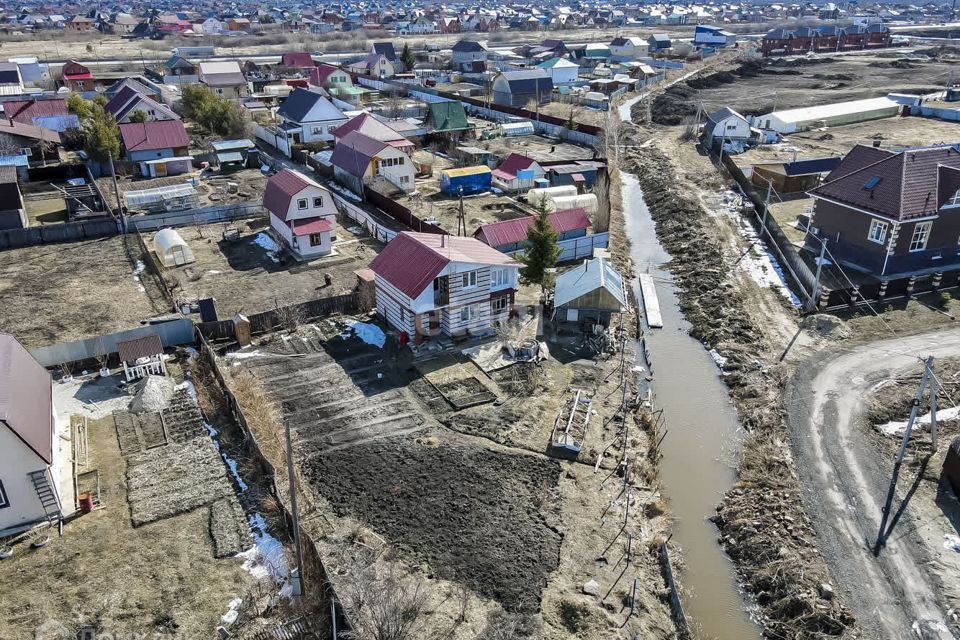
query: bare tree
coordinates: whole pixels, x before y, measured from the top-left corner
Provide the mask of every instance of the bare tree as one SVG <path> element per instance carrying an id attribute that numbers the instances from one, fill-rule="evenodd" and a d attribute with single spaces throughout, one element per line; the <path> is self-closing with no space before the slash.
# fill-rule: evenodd
<path id="1" fill-rule="evenodd" d="M 594 228 L 597 233 L 609 230 L 611 207 L 609 172 L 614 163 L 610 163 L 606 170 L 598 170 L 596 180 L 593 187 L 593 193 L 596 195 L 598 203 L 597 210 L 594 221 Z"/>
<path id="2" fill-rule="evenodd" d="M 344 576 L 337 582 L 337 591 L 354 627 L 351 631 L 344 633 L 341 637 L 357 640 L 405 640 L 421 637 L 422 617 L 428 598 L 421 582 L 403 574 L 391 563 L 377 564 L 378 553 L 366 547 L 353 547 L 345 565 L 338 567 Z"/>

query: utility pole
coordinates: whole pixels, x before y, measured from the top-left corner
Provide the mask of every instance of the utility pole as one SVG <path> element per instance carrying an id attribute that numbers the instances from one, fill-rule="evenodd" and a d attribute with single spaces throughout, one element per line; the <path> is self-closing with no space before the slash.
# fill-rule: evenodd
<path id="1" fill-rule="evenodd" d="M 297 504 L 297 494 L 293 461 L 292 441 L 289 421 L 286 421 L 285 435 L 286 439 L 286 457 L 291 509 L 293 522 L 293 531 L 296 561 L 296 576 L 292 576 L 292 591 L 294 596 L 301 596 L 303 592 L 303 568 L 299 520 Z"/>
<path id="2" fill-rule="evenodd" d="M 935 376 L 933 372 L 934 362 L 934 356 L 928 356 L 924 364 L 924 368 L 916 394 L 912 402 L 910 415 L 906 425 L 900 447 L 897 454 L 886 499 L 884 505 L 879 529 L 873 550 L 874 556 L 879 556 L 880 551 L 885 544 L 885 537 L 890 534 L 886 529 L 892 508 L 892 504 L 901 467 L 914 423 L 918 415 L 921 402 L 928 383 L 931 383 L 931 430 L 935 429 L 936 393 Z"/>

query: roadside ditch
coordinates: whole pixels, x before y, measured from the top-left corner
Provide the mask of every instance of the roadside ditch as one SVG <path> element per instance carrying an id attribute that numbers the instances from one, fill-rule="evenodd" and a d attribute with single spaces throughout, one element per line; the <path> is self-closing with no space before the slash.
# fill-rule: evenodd
<path id="1" fill-rule="evenodd" d="M 668 157 L 653 144 L 642 145 L 643 139 L 635 129 L 625 137 L 632 152 L 621 161 L 621 169 L 637 175 L 660 242 L 673 259 L 667 266 L 680 293 L 680 307 L 691 326 L 690 335 L 717 352 L 723 362 L 723 377 L 747 435 L 742 448 L 736 483 L 724 498 L 714 519 L 720 531 L 720 542 L 734 562 L 742 583 L 760 608 L 766 638 L 816 638 L 852 635 L 855 618 L 833 593 L 825 563 L 816 548 L 814 534 L 800 500 L 800 486 L 794 470 L 784 418 L 782 392 L 789 375 L 788 366 L 774 362 L 774 347 L 754 317 L 747 299 L 734 282 L 715 223 L 692 194 L 683 192 Z"/>

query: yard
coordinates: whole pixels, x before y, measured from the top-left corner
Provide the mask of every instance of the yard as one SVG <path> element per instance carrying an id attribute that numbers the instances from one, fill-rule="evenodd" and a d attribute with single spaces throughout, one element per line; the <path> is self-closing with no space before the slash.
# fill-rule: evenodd
<path id="1" fill-rule="evenodd" d="M 85 468 L 99 471 L 102 508 L 66 524 L 62 538 L 53 531 L 49 545 L 32 551 L 27 543 L 15 544 L 13 557 L 0 562 L 0 585 L 0 638 L 76 637 L 83 628 L 94 628 L 98 636 L 131 637 L 141 634 L 176 634 L 185 637 L 212 637 L 231 600 L 246 595 L 254 580 L 237 558 L 215 558 L 210 508 L 189 509 L 136 528 L 132 526 L 128 470 L 111 413 L 89 421 L 89 463 Z M 107 406 L 121 406 L 131 398 L 114 387 L 92 391 L 84 384 L 75 387 L 76 396 L 90 400 L 95 396 Z M 200 428 L 213 462 L 226 472 L 205 430 Z M 178 494 L 173 491 L 168 498 L 176 502 Z M 253 544 L 247 537 L 244 548 Z"/>
<path id="2" fill-rule="evenodd" d="M 277 248 L 267 233 L 266 220 L 258 219 L 213 225 L 179 228 L 178 232 L 193 250 L 196 261 L 188 265 L 166 270 L 165 277 L 174 287 L 174 296 L 191 301 L 209 297 L 214 298 L 221 318 L 228 318 L 238 313 L 251 314 L 299 302 L 351 292 L 357 281 L 354 270 L 366 267 L 379 250 L 380 244 L 355 227 L 340 228 L 334 247 L 335 255 L 302 263 L 282 264 L 272 255 Z M 234 228 L 240 232 L 240 238 L 234 241 L 223 240 L 223 231 Z M 328 274 L 333 284 L 325 284 Z"/>
<path id="3" fill-rule="evenodd" d="M 0 252 L 0 330 L 15 334 L 28 348 L 99 335 L 139 326 L 143 320 L 170 311 L 158 287 L 143 269 L 135 239 L 128 236 L 116 236 L 107 238 L 13 249 Z"/>

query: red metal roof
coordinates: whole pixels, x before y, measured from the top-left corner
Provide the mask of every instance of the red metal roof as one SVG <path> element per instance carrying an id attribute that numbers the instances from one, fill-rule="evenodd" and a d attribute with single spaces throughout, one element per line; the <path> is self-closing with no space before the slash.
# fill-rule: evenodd
<path id="1" fill-rule="evenodd" d="M 340 69 L 337 67 L 327 64 L 320 64 L 311 70 L 310 79 L 310 84 L 316 86 L 325 86 L 326 81 L 329 76 Z"/>
<path id="2" fill-rule="evenodd" d="M 492 247 L 498 247 L 522 242 L 527 239 L 528 231 L 534 220 L 533 215 L 519 218 L 483 225 L 475 232 L 475 236 L 482 236 L 486 243 Z M 549 215 L 548 219 L 552 228 L 560 234 L 573 230 L 590 228 L 590 221 L 583 207 L 555 212 Z"/>
<path id="3" fill-rule="evenodd" d="M 313 218 L 301 219 L 295 220 L 291 222 L 292 229 L 294 236 L 305 236 L 313 234 L 328 232 L 332 230 L 334 226 L 333 222 L 327 218 L 315 217 Z"/>
<path id="4" fill-rule="evenodd" d="M 409 297 L 414 298 L 424 291 L 450 262 L 489 265 L 518 265 L 516 261 L 474 238 L 411 232 L 404 232 L 397 235 L 369 265 L 374 272 Z"/>
<path id="5" fill-rule="evenodd" d="M 311 68 L 317 65 L 316 64 L 309 53 L 305 52 L 295 52 L 293 53 L 283 53 L 281 59 L 281 66 L 287 67 L 306 68 Z"/>
<path id="6" fill-rule="evenodd" d="M 510 177 L 511 179 L 516 177 L 517 172 L 523 170 L 528 169 L 532 164 L 536 164 L 534 160 L 521 154 L 512 153 L 498 165 L 496 170 Z"/>
<path id="7" fill-rule="evenodd" d="M 51 378 L 45 368 L 10 334 L 0 333 L 0 423 L 5 423 L 17 437 L 49 465 L 53 459 L 53 419 Z"/>
<path id="8" fill-rule="evenodd" d="M 128 123 L 120 124 L 119 128 L 124 147 L 128 153 L 134 151 L 156 150 L 170 148 L 180 148 L 189 146 L 189 139 L 183 124 L 180 120 L 168 120 L 164 121 L 151 121 L 139 123 Z"/>
<path id="9" fill-rule="evenodd" d="M 33 117 L 67 116 L 68 112 L 65 99 L 59 98 L 53 99 L 10 100 L 3 103 L 4 111 L 4 116 L 18 122 L 26 124 L 33 124 Z"/>
<path id="10" fill-rule="evenodd" d="M 330 132 L 337 140 L 346 137 L 350 132 L 357 131 L 368 137 L 384 142 L 391 143 L 398 142 L 403 144 L 393 146 L 412 146 L 412 143 L 397 132 L 378 120 L 368 113 L 362 113 L 352 118 Z"/>
<path id="11" fill-rule="evenodd" d="M 264 192 L 263 207 L 285 222 L 292 198 L 299 192 L 308 187 L 315 187 L 327 191 L 314 180 L 299 172 L 286 168 L 269 178 Z"/>

